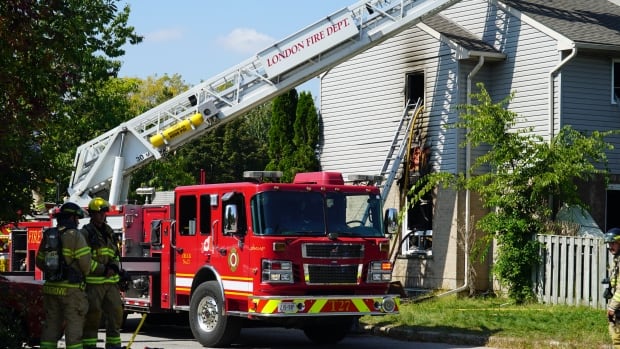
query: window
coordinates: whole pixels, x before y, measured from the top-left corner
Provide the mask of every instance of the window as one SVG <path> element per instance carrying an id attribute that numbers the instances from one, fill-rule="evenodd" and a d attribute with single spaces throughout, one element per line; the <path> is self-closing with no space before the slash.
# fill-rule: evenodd
<path id="1" fill-rule="evenodd" d="M 181 196 L 179 200 L 179 219 L 178 219 L 180 234 L 183 235 L 195 235 L 196 229 L 196 223 L 197 201 L 195 196 Z"/>
<path id="2" fill-rule="evenodd" d="M 411 256 L 415 255 L 432 256 L 432 243 L 433 239 L 432 220 L 433 211 L 432 204 L 432 197 L 429 195 L 426 199 L 421 200 L 412 207 L 408 209 L 407 213 L 403 218 L 404 227 L 406 227 L 403 237 L 401 253 L 405 256 Z"/>
<path id="3" fill-rule="evenodd" d="M 405 86 L 406 94 L 406 98 L 410 104 L 415 104 L 420 98 L 422 105 L 424 102 L 424 72 L 414 72 L 406 75 L 406 88 Z"/>
<path id="4" fill-rule="evenodd" d="M 612 103 L 616 104 L 620 102 L 620 59 L 617 59 L 612 62 Z"/>
<path id="5" fill-rule="evenodd" d="M 209 194 L 204 194 L 200 196 L 200 235 L 206 235 L 211 233 L 211 198 Z"/>

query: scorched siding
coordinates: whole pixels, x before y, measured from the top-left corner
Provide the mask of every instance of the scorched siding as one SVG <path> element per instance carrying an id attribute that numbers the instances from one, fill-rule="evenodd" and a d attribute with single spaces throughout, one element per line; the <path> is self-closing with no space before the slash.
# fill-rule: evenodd
<path id="1" fill-rule="evenodd" d="M 379 174 L 402 114 L 405 103 L 405 78 L 407 73 L 424 72 L 425 78 L 425 95 L 427 108 L 423 122 L 429 124 L 428 134 L 437 136 L 427 140 L 437 148 L 432 160 L 438 163 L 452 163 L 451 168 L 455 168 L 455 151 L 443 151 L 444 146 L 454 148 L 456 143 L 455 132 L 446 130 L 440 125 L 448 120 L 447 111 L 452 109 L 451 101 L 456 79 L 455 62 L 447 46 L 440 46 L 438 41 L 418 28 L 414 27 L 376 47 L 369 50 L 336 67 L 323 76 L 321 92 L 321 110 L 324 126 L 324 137 L 322 145 L 321 158 L 322 169 L 329 171 L 342 171 L 345 177 L 352 173 Z M 442 98 L 433 100 L 430 97 L 438 95 Z M 442 81 L 435 86 L 437 80 Z"/>

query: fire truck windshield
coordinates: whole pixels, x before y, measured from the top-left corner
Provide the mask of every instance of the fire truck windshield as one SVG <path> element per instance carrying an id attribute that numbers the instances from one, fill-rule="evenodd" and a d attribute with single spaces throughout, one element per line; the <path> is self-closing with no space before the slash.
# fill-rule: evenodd
<path id="1" fill-rule="evenodd" d="M 281 235 L 318 236 L 335 233 L 341 236 L 348 236 L 379 237 L 383 236 L 382 226 L 381 201 L 380 196 L 375 194 L 359 193 L 326 192 L 269 191 L 260 193 L 252 198 L 251 204 L 254 233 L 258 235 Z"/>

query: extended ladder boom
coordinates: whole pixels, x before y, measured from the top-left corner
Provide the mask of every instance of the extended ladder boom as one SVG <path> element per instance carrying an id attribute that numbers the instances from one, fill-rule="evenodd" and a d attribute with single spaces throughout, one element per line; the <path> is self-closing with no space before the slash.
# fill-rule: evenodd
<path id="1" fill-rule="evenodd" d="M 375 45 L 409 28 L 418 22 L 459 1 L 457 0 L 373 0 L 360 2 L 340 10 L 259 52 L 253 57 L 193 87 L 187 91 L 78 147 L 74 162 L 74 169 L 68 190 L 72 201 L 84 204 L 93 195 L 107 195 L 112 205 L 124 202 L 128 192 L 130 174 L 136 169 L 201 135 L 217 125 L 226 122 L 320 74 Z"/>

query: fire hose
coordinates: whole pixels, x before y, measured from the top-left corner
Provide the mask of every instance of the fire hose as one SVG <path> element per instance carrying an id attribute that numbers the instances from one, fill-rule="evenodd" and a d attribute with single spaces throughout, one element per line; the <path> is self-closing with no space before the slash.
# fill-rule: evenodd
<path id="1" fill-rule="evenodd" d="M 142 316 L 140 321 L 137 327 L 129 341 L 126 347 L 123 347 L 123 349 L 130 349 L 133 343 L 145 320 L 147 315 L 147 313 L 144 313 Z"/>

